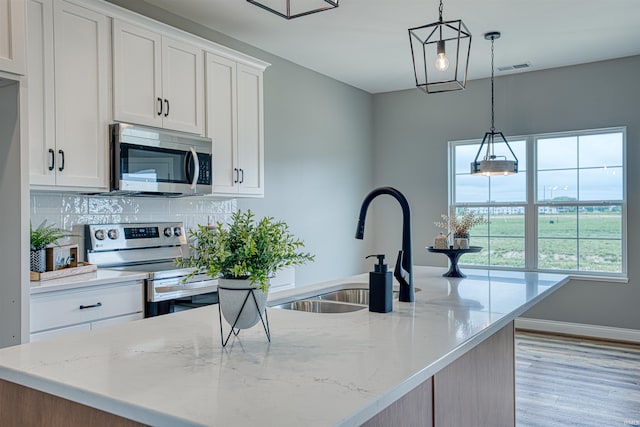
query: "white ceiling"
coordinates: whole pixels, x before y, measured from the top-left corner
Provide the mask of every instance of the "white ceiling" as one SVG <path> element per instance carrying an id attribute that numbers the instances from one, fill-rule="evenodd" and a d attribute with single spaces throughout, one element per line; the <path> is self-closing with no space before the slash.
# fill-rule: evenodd
<path id="1" fill-rule="evenodd" d="M 378 93 L 415 87 L 407 29 L 437 21 L 439 0 L 341 0 L 339 8 L 287 21 L 243 0 L 144 0 L 149 3 L 301 65 L 371 93 Z M 531 63 L 531 71 L 640 54 L 640 0 L 444 0 L 444 20 L 462 19 L 473 35 L 469 65 L 469 80 L 490 76 L 490 43 L 482 35 L 488 31 L 500 31 L 502 36 L 495 44 L 495 67 Z"/>

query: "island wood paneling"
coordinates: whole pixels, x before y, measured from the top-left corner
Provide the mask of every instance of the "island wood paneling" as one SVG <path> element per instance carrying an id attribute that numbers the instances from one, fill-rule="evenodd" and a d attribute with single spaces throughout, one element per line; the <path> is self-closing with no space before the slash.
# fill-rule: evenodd
<path id="1" fill-rule="evenodd" d="M 434 395 L 434 427 L 440 427 L 511 427 L 515 426 L 515 383 L 514 330 L 513 321 L 509 324 L 436 374 L 433 381 Z"/>
<path id="2" fill-rule="evenodd" d="M 387 427 L 392 426 L 415 427 L 428 427 L 433 425 L 433 418 L 432 379 L 430 378 L 408 393 L 363 424 L 362 427 Z"/>
<path id="3" fill-rule="evenodd" d="M 411 391 L 365 423 L 363 427 L 426 427 L 430 426 L 439 427 L 515 427 L 515 394 L 514 323 L 509 324 Z"/>
<path id="4" fill-rule="evenodd" d="M 8 427 L 84 427 L 88 426 L 95 427 L 143 427 L 144 425 L 110 413 L 99 410 L 33 389 L 0 379 L 0 425 Z"/>

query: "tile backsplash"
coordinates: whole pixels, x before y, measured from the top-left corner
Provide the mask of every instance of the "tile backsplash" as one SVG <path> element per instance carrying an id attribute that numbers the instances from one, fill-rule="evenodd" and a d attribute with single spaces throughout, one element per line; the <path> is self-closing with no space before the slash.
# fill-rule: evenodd
<path id="1" fill-rule="evenodd" d="M 77 234 L 82 232 L 82 226 L 86 224 L 109 223 L 130 223 L 156 221 L 183 221 L 187 229 L 194 228 L 199 224 L 214 223 L 218 221 L 226 223 L 232 213 L 237 210 L 237 199 L 215 199 L 207 197 L 166 198 L 144 197 L 92 196 L 66 193 L 38 192 L 32 191 L 30 195 L 30 216 L 32 225 L 36 227 L 45 220 L 50 224 L 72 231 Z M 74 243 L 82 243 L 80 238 L 72 238 L 68 241 L 60 240 L 59 244 Z"/>

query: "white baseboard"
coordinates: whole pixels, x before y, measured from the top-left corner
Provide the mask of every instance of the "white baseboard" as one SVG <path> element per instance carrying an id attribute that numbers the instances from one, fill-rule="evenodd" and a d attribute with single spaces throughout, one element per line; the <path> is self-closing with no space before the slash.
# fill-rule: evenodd
<path id="1" fill-rule="evenodd" d="M 583 324 L 535 319 L 525 318 L 520 317 L 515 320 L 515 328 L 522 329 L 545 332 L 564 334 L 602 339 L 640 343 L 640 330 Z"/>

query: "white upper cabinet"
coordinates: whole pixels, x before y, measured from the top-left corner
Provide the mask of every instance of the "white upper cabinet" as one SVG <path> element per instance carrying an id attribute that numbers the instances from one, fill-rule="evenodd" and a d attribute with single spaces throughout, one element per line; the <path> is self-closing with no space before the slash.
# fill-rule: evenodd
<path id="1" fill-rule="evenodd" d="M 238 190 L 239 194 L 254 195 L 264 195 L 264 159 L 263 92 L 263 72 L 239 63 L 237 70 L 237 83 L 238 99 L 237 103 L 238 125 L 238 166 L 241 172 Z"/>
<path id="2" fill-rule="evenodd" d="M 113 24 L 114 96 L 114 120 L 128 122 L 199 134 L 204 134 L 203 108 L 204 109 L 203 51 L 197 47 L 150 30 L 115 19 Z"/>
<path id="3" fill-rule="evenodd" d="M 3 71 L 21 75 L 25 74 L 25 0 L 0 0 L 0 71 Z"/>
<path id="4" fill-rule="evenodd" d="M 264 158 L 263 113 L 263 68 L 254 68 L 208 52 L 206 56 L 207 114 L 207 136 L 213 139 L 214 147 L 214 194 L 229 195 L 260 196 L 264 195 Z"/>
<path id="5" fill-rule="evenodd" d="M 31 185 L 76 188 L 106 189 L 108 185 L 107 167 L 108 157 L 109 93 L 109 22 L 106 16 L 98 12 L 61 0 L 27 0 L 27 16 L 29 107 L 28 107 Z"/>

